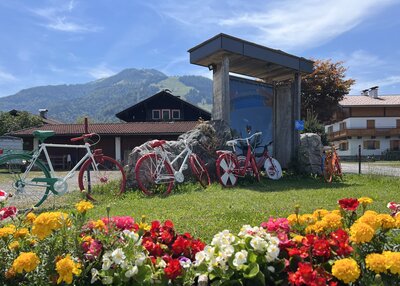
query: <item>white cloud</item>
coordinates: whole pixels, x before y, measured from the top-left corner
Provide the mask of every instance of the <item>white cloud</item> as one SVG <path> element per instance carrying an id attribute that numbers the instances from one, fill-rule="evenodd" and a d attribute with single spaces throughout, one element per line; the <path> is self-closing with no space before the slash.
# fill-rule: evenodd
<path id="1" fill-rule="evenodd" d="M 102 29 L 99 27 L 84 23 L 80 20 L 73 16 L 73 11 L 78 3 L 72 0 L 67 3 L 62 3 L 61 5 L 45 7 L 46 8 L 34 9 L 30 10 L 32 13 L 46 21 L 45 23 L 39 24 L 49 29 L 54 30 L 66 32 L 73 32 L 77 33 L 88 32 L 96 32 Z"/>
<path id="2" fill-rule="evenodd" d="M 15 81 L 17 80 L 15 76 L 12 75 L 12 74 L 2 70 L 1 68 L 0 70 L 0 83 L 3 83 Z"/>
<path id="3" fill-rule="evenodd" d="M 360 79 L 362 80 L 357 80 L 355 84 L 352 88 L 350 94 L 357 95 L 355 94 L 360 94 L 360 91 L 374 86 L 378 86 L 381 88 L 396 86 L 400 86 L 400 74 L 398 75 L 393 75 L 378 79 L 374 80 L 368 80 Z"/>
<path id="4" fill-rule="evenodd" d="M 371 70 L 374 68 L 379 67 L 385 64 L 385 61 L 380 58 L 379 57 L 364 50 L 359 50 L 352 52 L 349 57 L 345 60 L 346 66 L 347 66 L 351 69 L 367 69 Z"/>
<path id="5" fill-rule="evenodd" d="M 99 79 L 108 77 L 113 75 L 117 73 L 116 72 L 107 67 L 103 64 L 93 68 L 87 69 L 87 73 L 92 77 L 96 79 Z"/>

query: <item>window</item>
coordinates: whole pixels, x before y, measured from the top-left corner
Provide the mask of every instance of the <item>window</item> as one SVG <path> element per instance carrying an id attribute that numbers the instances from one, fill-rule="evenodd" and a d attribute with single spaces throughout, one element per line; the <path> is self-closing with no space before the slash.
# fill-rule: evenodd
<path id="1" fill-rule="evenodd" d="M 162 112 L 162 119 L 165 120 L 170 120 L 170 110 L 168 109 L 163 109 Z"/>
<path id="2" fill-rule="evenodd" d="M 333 133 L 333 126 L 329 126 L 328 129 L 328 133 Z"/>
<path id="3" fill-rule="evenodd" d="M 374 129 L 375 127 L 375 120 L 367 120 L 367 129 Z"/>
<path id="4" fill-rule="evenodd" d="M 373 150 L 380 149 L 380 141 L 376 140 L 365 140 L 363 143 L 363 149 L 369 150 Z"/>
<path id="5" fill-rule="evenodd" d="M 176 109 L 173 109 L 172 112 L 172 119 L 180 119 L 180 110 Z"/>
<path id="6" fill-rule="evenodd" d="M 345 130 L 346 128 L 346 122 L 341 122 L 339 126 L 340 130 Z"/>
<path id="7" fill-rule="evenodd" d="M 400 119 L 397 119 L 396 122 L 396 128 L 400 128 Z"/>
<path id="8" fill-rule="evenodd" d="M 160 110 L 152 110 L 152 119 L 155 120 L 160 120 L 161 118 Z"/>
<path id="9" fill-rule="evenodd" d="M 390 150 L 393 151 L 400 151 L 400 140 L 390 140 Z"/>
<path id="10" fill-rule="evenodd" d="M 348 150 L 348 142 L 346 141 L 342 142 L 339 144 L 339 149 L 340 151 L 344 151 Z"/>

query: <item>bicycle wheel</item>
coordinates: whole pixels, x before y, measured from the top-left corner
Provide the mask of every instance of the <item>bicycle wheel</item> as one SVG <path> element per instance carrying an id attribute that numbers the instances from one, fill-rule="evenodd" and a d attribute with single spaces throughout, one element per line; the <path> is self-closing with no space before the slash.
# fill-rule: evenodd
<path id="1" fill-rule="evenodd" d="M 141 157 L 137 162 L 135 168 L 135 172 L 136 178 L 138 185 L 141 190 L 145 195 L 149 196 L 157 194 L 163 195 L 167 195 L 171 192 L 175 180 L 173 172 L 171 167 L 168 162 L 162 160 L 162 158 L 154 153 L 148 153 Z"/>
<path id="2" fill-rule="evenodd" d="M 209 186 L 210 184 L 210 179 L 209 174 L 206 167 L 204 163 L 196 154 L 192 154 L 190 157 L 190 163 L 191 169 L 193 173 L 196 177 L 200 184 L 205 188 Z"/>
<path id="3" fill-rule="evenodd" d="M 80 169 L 79 173 L 78 178 L 79 187 L 81 191 L 86 190 L 87 192 L 87 198 L 94 201 L 93 194 L 107 193 L 111 193 L 115 195 L 119 195 L 125 191 L 126 181 L 126 176 L 122 166 L 119 162 L 112 158 L 107 156 L 99 156 L 95 158 L 95 162 L 90 159 L 86 160 Z M 95 167 L 95 166 L 97 166 L 97 171 Z"/>
<path id="4" fill-rule="evenodd" d="M 332 181 L 333 175 L 333 171 L 331 158 L 326 157 L 324 164 L 324 172 L 323 170 L 324 179 L 326 182 L 331 183 Z"/>
<path id="5" fill-rule="evenodd" d="M 226 153 L 219 156 L 216 162 L 216 169 L 217 177 L 218 177 L 221 184 L 226 187 L 232 187 L 236 185 L 238 177 L 237 173 L 238 169 L 238 164 L 236 160 L 232 154 Z"/>
<path id="6" fill-rule="evenodd" d="M 41 161 L 37 160 L 35 161 L 30 170 L 27 170 L 33 159 L 30 155 L 20 154 L 11 154 L 3 156 L 0 160 L 0 172 L 1 176 L 0 185 L 0 189 L 1 189 L 14 196 L 10 199 L 10 203 L 21 209 L 24 208 L 39 207 L 47 198 L 52 193 L 49 184 L 51 177 L 47 168 Z"/>
<path id="7" fill-rule="evenodd" d="M 274 158 L 270 157 L 266 159 L 266 160 L 264 163 L 264 167 L 266 171 L 268 177 L 273 180 L 277 180 L 281 178 L 282 176 L 282 171 L 280 163 Z"/>

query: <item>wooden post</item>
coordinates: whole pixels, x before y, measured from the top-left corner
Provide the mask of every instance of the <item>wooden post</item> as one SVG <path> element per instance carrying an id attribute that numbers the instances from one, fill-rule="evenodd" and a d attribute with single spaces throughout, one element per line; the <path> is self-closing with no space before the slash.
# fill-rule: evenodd
<path id="1" fill-rule="evenodd" d="M 212 120 L 223 120 L 229 124 L 230 122 L 230 106 L 229 73 L 229 57 L 223 57 L 220 63 L 213 66 L 213 97 Z"/>

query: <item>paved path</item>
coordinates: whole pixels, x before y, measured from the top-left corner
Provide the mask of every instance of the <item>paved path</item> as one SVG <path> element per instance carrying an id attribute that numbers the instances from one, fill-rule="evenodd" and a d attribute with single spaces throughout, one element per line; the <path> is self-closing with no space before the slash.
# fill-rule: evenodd
<path id="1" fill-rule="evenodd" d="M 375 174 L 379 175 L 396 176 L 400 176 L 400 167 L 390 166 L 381 165 L 380 166 L 378 162 L 371 163 L 367 162 L 362 162 L 361 165 L 361 173 L 364 174 Z M 358 163 L 355 163 L 341 162 L 342 168 L 344 173 L 358 173 L 359 171 L 359 167 Z"/>

